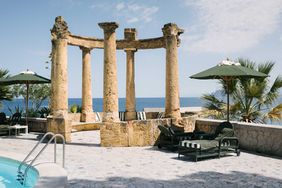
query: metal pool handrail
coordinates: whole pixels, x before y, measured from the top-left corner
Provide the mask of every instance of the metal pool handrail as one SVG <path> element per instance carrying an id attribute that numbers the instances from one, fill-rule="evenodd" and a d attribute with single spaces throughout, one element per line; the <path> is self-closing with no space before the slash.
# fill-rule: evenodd
<path id="1" fill-rule="evenodd" d="M 65 166 L 65 140 L 63 136 L 64 135 L 59 134 L 55 134 L 51 132 L 47 132 L 42 138 L 35 146 L 24 160 L 20 165 L 18 169 L 18 180 L 19 180 L 21 184 L 25 184 L 28 170 L 32 167 L 33 164 L 40 155 L 47 147 L 54 139 L 54 163 L 56 163 L 56 153 L 57 137 L 61 138 L 63 143 L 63 156 L 62 163 L 63 169 Z M 21 167 L 22 167 L 24 163 L 28 158 L 34 151 L 38 146 L 48 135 L 53 135 L 52 137 L 38 153 L 33 160 L 29 163 L 24 172 L 25 173 L 21 172 Z"/>
<path id="2" fill-rule="evenodd" d="M 47 132 L 37 143 L 25 158 L 20 164 L 18 168 L 18 173 L 21 173 L 21 168 L 25 163 L 28 159 L 38 146 L 39 144 L 43 142 L 46 137 L 50 135 L 54 136 L 55 134 L 51 132 Z"/>

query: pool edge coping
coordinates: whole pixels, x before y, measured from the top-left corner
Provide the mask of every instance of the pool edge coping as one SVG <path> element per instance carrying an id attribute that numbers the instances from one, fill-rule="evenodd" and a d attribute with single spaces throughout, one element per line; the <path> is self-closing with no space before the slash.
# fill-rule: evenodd
<path id="1" fill-rule="evenodd" d="M 33 166 L 38 172 L 40 174 L 36 183 L 33 188 L 48 188 L 52 187 L 53 188 L 63 188 L 67 187 L 68 182 L 67 171 L 56 163 L 46 162 L 40 162 Z M 13 159 L 18 161 L 20 162 L 26 157 L 22 154 L 14 153 L 13 152 L 1 151 L 1 152 L 0 156 Z"/>

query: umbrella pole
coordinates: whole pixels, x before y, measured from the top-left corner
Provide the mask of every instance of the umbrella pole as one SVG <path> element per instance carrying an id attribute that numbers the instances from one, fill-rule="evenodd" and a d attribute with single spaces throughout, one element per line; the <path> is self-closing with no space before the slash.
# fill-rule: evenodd
<path id="1" fill-rule="evenodd" d="M 227 83 L 227 121 L 228 123 L 230 119 L 229 116 L 229 110 L 230 112 L 229 105 L 229 95 L 230 91 L 228 90 L 230 90 L 229 86 L 230 82 L 228 79 L 226 83 Z"/>
<path id="2" fill-rule="evenodd" d="M 28 106 L 29 92 L 29 85 L 27 81 L 26 86 L 27 90 L 26 101 L 26 125 L 28 125 Z"/>

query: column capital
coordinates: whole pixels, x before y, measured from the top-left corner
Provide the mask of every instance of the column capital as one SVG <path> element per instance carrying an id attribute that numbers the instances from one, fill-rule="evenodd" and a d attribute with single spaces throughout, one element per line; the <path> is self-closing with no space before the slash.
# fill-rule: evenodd
<path id="1" fill-rule="evenodd" d="M 125 28 L 124 31 L 124 36 L 125 40 L 136 40 L 137 38 L 137 30 L 134 28 Z"/>
<path id="2" fill-rule="evenodd" d="M 68 30 L 68 27 L 66 22 L 65 22 L 63 17 L 61 16 L 57 16 L 55 19 L 55 23 L 52 29 L 51 30 L 51 38 L 52 40 L 61 39 L 66 39 L 70 33 Z"/>
<path id="3" fill-rule="evenodd" d="M 135 48 L 124 48 L 124 51 L 127 52 L 137 52 L 137 49 Z"/>
<path id="4" fill-rule="evenodd" d="M 101 22 L 103 23 L 98 23 L 99 27 L 103 29 L 106 34 L 107 32 L 111 33 L 115 32 L 115 29 L 119 27 L 119 24 L 115 22 Z"/>
<path id="5" fill-rule="evenodd" d="M 79 47 L 82 51 L 89 52 L 90 53 L 92 49 L 92 48 L 85 47 L 83 46 L 79 46 Z"/>
<path id="6" fill-rule="evenodd" d="M 180 28 L 174 23 L 168 23 L 167 25 L 166 23 L 162 29 L 164 37 L 165 36 L 169 36 L 173 35 L 177 36 L 183 33 L 184 31 L 184 30 Z"/>

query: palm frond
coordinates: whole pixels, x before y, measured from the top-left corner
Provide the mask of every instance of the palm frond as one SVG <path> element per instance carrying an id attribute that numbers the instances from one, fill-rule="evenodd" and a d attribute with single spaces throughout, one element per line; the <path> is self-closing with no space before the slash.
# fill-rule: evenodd
<path id="1" fill-rule="evenodd" d="M 268 75 L 273 69 L 275 64 L 274 62 L 268 61 L 266 63 L 260 64 L 259 63 L 257 71 L 261 72 Z"/>
<path id="2" fill-rule="evenodd" d="M 282 104 L 280 104 L 278 105 L 270 110 L 270 111 L 265 114 L 264 113 L 263 119 L 264 121 L 269 120 L 272 122 L 281 122 L 282 120 Z"/>

